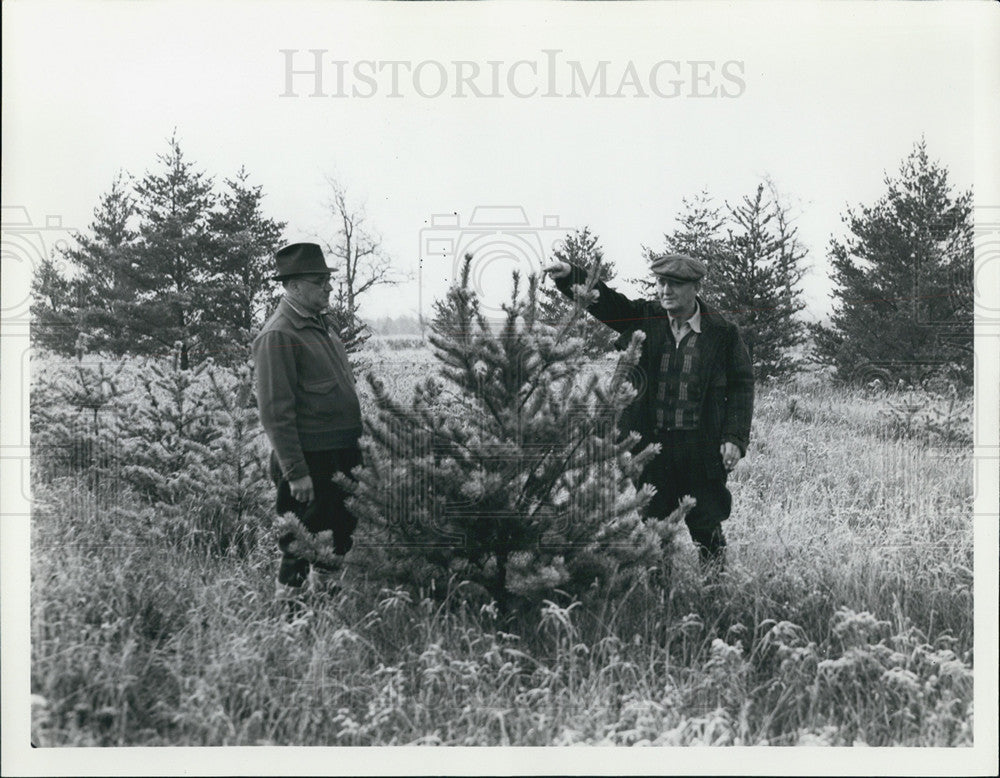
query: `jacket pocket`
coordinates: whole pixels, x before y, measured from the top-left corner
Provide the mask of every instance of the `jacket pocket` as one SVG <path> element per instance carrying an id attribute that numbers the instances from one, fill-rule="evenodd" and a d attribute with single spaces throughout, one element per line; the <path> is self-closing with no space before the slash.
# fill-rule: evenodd
<path id="1" fill-rule="evenodd" d="M 335 390 L 339 380 L 335 377 L 331 377 L 302 383 L 301 386 L 303 391 L 308 393 L 325 394 Z"/>
<path id="2" fill-rule="evenodd" d="M 314 416 L 323 416 L 335 413 L 341 410 L 344 403 L 344 390 L 336 376 L 312 381 L 300 383 L 302 408 L 304 413 Z"/>

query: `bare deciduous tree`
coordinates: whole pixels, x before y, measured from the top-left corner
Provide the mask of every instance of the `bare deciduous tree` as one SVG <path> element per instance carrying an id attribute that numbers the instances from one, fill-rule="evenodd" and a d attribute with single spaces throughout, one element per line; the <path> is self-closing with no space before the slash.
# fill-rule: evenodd
<path id="1" fill-rule="evenodd" d="M 327 205 L 336 227 L 336 236 L 333 241 L 323 241 L 327 253 L 338 260 L 338 304 L 353 316 L 357 315 L 362 295 L 379 285 L 395 285 L 404 279 L 404 275 L 393 266 L 391 260 L 383 250 L 381 236 L 370 227 L 364 206 L 350 202 L 345 187 L 333 177 L 325 176 L 331 193 Z"/>

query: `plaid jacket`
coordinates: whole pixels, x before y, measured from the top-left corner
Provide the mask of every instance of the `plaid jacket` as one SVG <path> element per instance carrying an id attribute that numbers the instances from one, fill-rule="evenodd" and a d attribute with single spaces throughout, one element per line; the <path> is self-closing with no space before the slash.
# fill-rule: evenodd
<path id="1" fill-rule="evenodd" d="M 702 317 L 702 333 L 699 338 L 698 385 L 701 405 L 699 436 L 710 457 L 708 461 L 723 468 L 718 451 L 722 442 L 733 442 L 745 455 L 750 433 L 754 393 L 753 372 L 748 353 L 736 326 L 711 309 L 699 298 Z M 658 435 L 655 405 L 663 350 L 675 348 L 667 313 L 657 301 L 631 299 L 607 286 L 603 281 L 594 286 L 600 297 L 586 308 L 592 315 L 623 335 L 618 341 L 627 345 L 633 332 L 641 329 L 646 336 L 638 366 L 638 378 L 633 382 L 640 393 L 623 415 L 622 426 L 628 431 L 639 431 L 644 443 L 654 442 Z M 586 283 L 586 272 L 574 266 L 570 275 L 556 281 L 557 288 L 569 297 L 572 286 Z"/>

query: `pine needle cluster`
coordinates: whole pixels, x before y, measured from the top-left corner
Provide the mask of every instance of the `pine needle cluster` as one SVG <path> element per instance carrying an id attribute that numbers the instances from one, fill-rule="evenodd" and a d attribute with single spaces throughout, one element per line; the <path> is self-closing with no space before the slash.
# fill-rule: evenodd
<path id="1" fill-rule="evenodd" d="M 668 519 L 643 519 L 640 514 L 652 495 L 652 487 L 634 488 L 633 481 L 657 451 L 654 445 L 635 453 L 638 435 L 620 436 L 617 421 L 636 391 L 626 378 L 639 357 L 643 334 L 636 333 L 611 376 L 583 375 L 583 341 L 570 335 L 579 305 L 554 326 L 539 316 L 538 281 L 532 276 L 522 297 L 517 273 L 501 322 L 488 322 L 468 284 L 470 256 L 461 279 L 438 304 L 429 339 L 439 365 L 437 373 L 417 385 L 409 405 L 393 400 L 376 377 L 369 375 L 377 407 L 361 442 L 366 464 L 356 472 L 358 482 L 340 481 L 354 492 L 349 504 L 369 533 L 351 557 L 397 581 L 430 587 L 454 577 L 476 584 L 503 606 L 519 600 L 537 603 L 561 593 L 573 597 L 616 590 L 662 564 L 683 509 Z M 598 276 L 593 270 L 587 285 L 592 288 Z"/>

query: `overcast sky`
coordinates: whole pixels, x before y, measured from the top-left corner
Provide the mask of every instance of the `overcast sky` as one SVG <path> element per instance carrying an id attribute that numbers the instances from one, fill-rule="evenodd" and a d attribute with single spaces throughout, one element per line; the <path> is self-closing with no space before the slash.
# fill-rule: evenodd
<path id="1" fill-rule="evenodd" d="M 972 76 L 987 66 L 973 4 L 637 4 L 474 4 L 240 3 L 5 3 L 3 204 L 25 207 L 36 224 L 52 214 L 74 229 L 88 226 L 94 206 L 120 169 L 139 176 L 153 166 L 175 128 L 187 157 L 221 179 L 244 165 L 266 194 L 267 214 L 288 222 L 288 238 L 331 237 L 331 223 L 324 219 L 325 175 L 336 175 L 367 212 L 396 265 L 413 276 L 410 284 L 365 299 L 366 316 L 413 314 L 443 292 L 456 264 L 426 239 L 453 237 L 453 252 L 476 244 L 482 286 L 499 295 L 511 267 L 533 268 L 567 229 L 589 225 L 624 278 L 644 273 L 641 246 L 659 247 L 684 197 L 706 190 L 723 202 L 749 193 L 769 175 L 792 208 L 812 266 L 805 287 L 811 318 L 829 312 L 826 248 L 831 235 L 842 235 L 841 215 L 847 206 L 870 203 L 884 191 L 883 180 L 924 136 L 931 156 L 947 166 L 957 189 L 973 186 L 977 86 Z M 486 239 L 467 229 L 476 206 L 519 206 L 529 224 L 520 239 L 504 226 Z M 315 68 L 313 49 L 322 51 L 321 98 L 312 74 L 289 74 Z M 457 214 L 446 227 L 435 227 L 434 214 Z M 604 68 L 607 86 L 585 84 Z"/>

